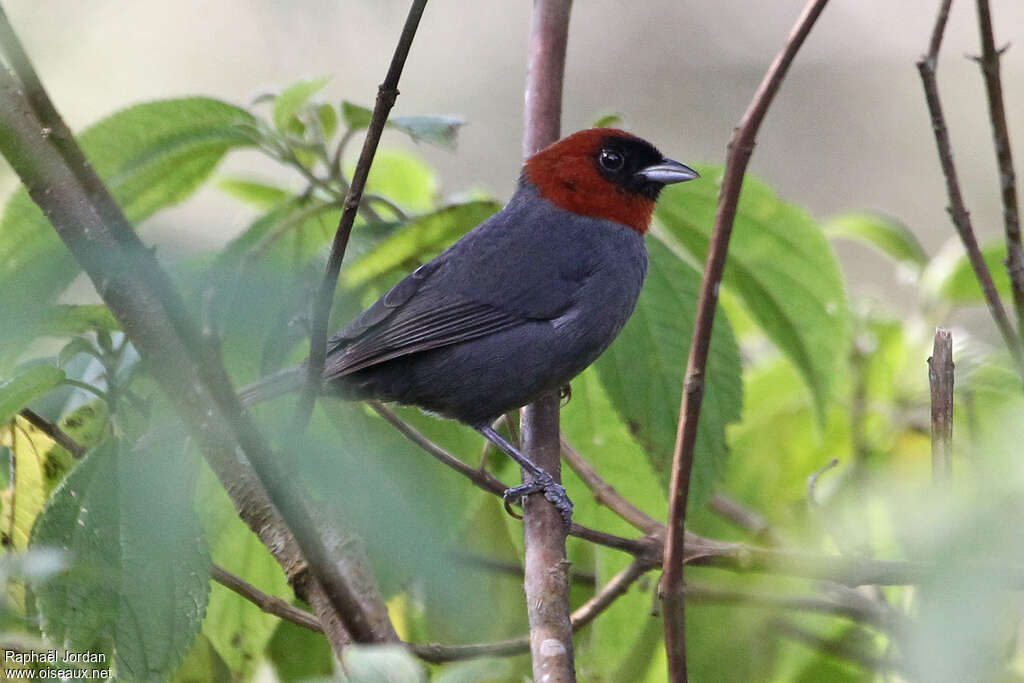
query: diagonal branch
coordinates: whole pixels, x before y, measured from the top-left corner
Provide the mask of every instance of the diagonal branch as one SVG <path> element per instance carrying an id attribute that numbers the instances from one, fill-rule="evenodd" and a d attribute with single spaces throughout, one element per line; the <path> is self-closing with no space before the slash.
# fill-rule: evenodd
<path id="1" fill-rule="evenodd" d="M 1004 104 L 1000 72 L 1000 60 L 1005 49 L 996 49 L 989 0 L 977 0 L 977 10 L 982 52 L 978 62 L 981 68 L 985 84 L 993 133 L 993 140 L 998 165 L 1007 249 L 1007 266 L 1018 324 L 1018 334 L 1024 336 L 1024 249 L 1022 245 L 1015 171 Z"/>
<path id="2" fill-rule="evenodd" d="M 0 68 L 0 149 L 61 238 L 80 263 L 200 445 L 207 460 L 232 497 L 240 515 L 275 555 L 297 590 L 306 592 L 325 622 L 331 624 L 332 643 L 337 651 L 351 638 L 369 642 L 396 638 L 379 594 L 362 565 L 328 551 L 302 499 L 239 404 L 214 344 L 200 333 L 165 271 L 140 239 L 80 149 L 40 83 L 6 17 L 0 9 L 0 45 L 13 72 Z"/>
<path id="3" fill-rule="evenodd" d="M 76 459 L 80 459 L 84 457 L 88 449 L 77 442 L 61 429 L 58 425 L 47 420 L 33 410 L 26 408 L 19 411 L 19 415 L 24 418 L 31 424 L 51 438 L 56 443 L 66 450 Z"/>
<path id="4" fill-rule="evenodd" d="M 940 162 L 946 182 L 950 205 L 947 209 L 965 249 L 994 321 L 1024 381 L 1024 357 L 1020 340 L 1007 315 L 979 246 L 969 215 L 963 200 L 937 85 L 936 71 L 938 58 L 952 0 L 942 0 L 929 43 L 929 52 L 920 58 L 916 64 L 922 80 L 927 105 L 929 110 Z"/>
<path id="5" fill-rule="evenodd" d="M 719 290 L 738 200 L 746 167 L 753 150 L 758 129 L 792 61 L 828 0 L 809 0 L 782 49 L 769 68 L 730 142 L 712 237 L 709 245 L 682 395 L 670 488 L 670 512 L 661 585 L 669 675 L 673 682 L 686 681 L 686 667 L 683 577 L 683 560 L 685 552 L 684 529 L 694 450 L 704 389 L 704 378 Z"/>
<path id="6" fill-rule="evenodd" d="M 375 105 L 359 158 L 350 183 L 324 275 L 314 303 L 306 381 L 301 394 L 294 418 L 295 431 L 302 431 L 308 422 L 320 390 L 326 358 L 329 319 L 338 278 L 355 218 L 358 211 L 372 162 L 389 114 L 399 94 L 397 86 L 426 4 L 427 0 L 413 0 L 384 81 L 379 86 Z"/>

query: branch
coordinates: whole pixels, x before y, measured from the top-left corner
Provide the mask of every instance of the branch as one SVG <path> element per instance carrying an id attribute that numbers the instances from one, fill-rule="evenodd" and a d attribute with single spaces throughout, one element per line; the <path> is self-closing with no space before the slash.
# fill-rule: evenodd
<path id="1" fill-rule="evenodd" d="M 952 357 L 952 341 L 951 332 L 947 329 L 937 328 L 934 335 L 933 354 L 928 360 L 928 370 L 931 398 L 931 428 L 933 481 L 938 482 L 948 482 L 952 474 L 952 456 L 954 365 Z"/>
<path id="2" fill-rule="evenodd" d="M 579 476 L 592 492 L 596 501 L 610 509 L 643 533 L 664 536 L 666 526 L 648 515 L 623 496 L 609 483 L 601 477 L 593 467 L 572 445 L 562 434 L 560 440 L 562 455 L 573 471 Z"/>
<path id="3" fill-rule="evenodd" d="M 927 105 L 929 110 L 940 162 L 946 182 L 950 204 L 947 210 L 963 244 L 992 316 L 1007 348 L 1013 357 L 1023 381 L 1024 379 L 1024 358 L 1020 341 L 1009 320 L 977 241 L 968 211 L 965 207 L 952 154 L 951 146 L 938 91 L 936 73 L 938 56 L 952 0 L 943 0 L 938 13 L 929 44 L 929 52 L 920 58 L 917 65 L 922 81 Z"/>
<path id="4" fill-rule="evenodd" d="M 171 280 L 150 250 L 146 248 L 75 142 L 73 135 L 55 110 L 4 15 L 0 9 L 0 45 L 16 76 L 6 69 L 0 69 L 0 148 L 32 196 L 85 271 L 195 438 L 244 519 L 281 563 L 296 590 L 305 593 L 320 615 L 337 652 L 352 638 L 363 641 L 392 640 L 395 636 L 379 593 L 362 563 L 326 549 L 301 498 L 291 486 L 291 479 L 280 474 L 279 464 L 239 404 L 215 346 L 197 330 Z"/>
<path id="5" fill-rule="evenodd" d="M 754 146 L 758 129 L 792 61 L 828 0 L 809 0 L 789 36 L 784 47 L 770 66 L 730 142 L 712 237 L 709 245 L 682 395 L 670 488 L 670 513 L 664 560 L 664 574 L 660 584 L 664 606 L 665 635 L 670 679 L 675 682 L 687 681 L 683 587 L 684 530 L 692 464 L 704 387 L 704 375 L 709 351 L 712 327 L 730 237 L 745 170 Z"/>
<path id="6" fill-rule="evenodd" d="M 19 411 L 19 415 L 52 439 L 71 454 L 73 458 L 80 459 L 84 457 L 88 449 L 77 442 L 59 427 L 58 425 L 47 420 L 31 409 L 26 408 Z"/>
<path id="7" fill-rule="evenodd" d="M 1024 337 L 1024 250 L 1022 246 L 1015 171 L 1004 105 L 1000 73 L 1000 59 L 1005 48 L 1001 50 L 995 47 L 991 15 L 988 0 L 977 0 L 978 23 L 983 51 L 979 60 L 985 84 L 993 133 L 993 139 L 999 171 L 1007 251 L 1007 267 L 1017 316 L 1018 334 Z"/>
<path id="8" fill-rule="evenodd" d="M 534 637 L 532 627 L 530 635 L 492 643 L 455 646 L 445 646 L 436 644 L 410 645 L 414 654 L 428 662 L 437 663 L 488 656 L 511 656 L 523 653 L 530 649 Z M 617 574 L 597 593 L 589 600 L 578 608 L 570 617 L 571 631 L 575 632 L 591 622 L 620 596 L 626 592 L 631 584 L 652 568 L 651 564 L 638 559 L 633 561 L 628 567 Z"/>
<path id="9" fill-rule="evenodd" d="M 738 527 L 749 532 L 755 541 L 761 541 L 771 546 L 781 546 L 783 542 L 775 528 L 762 516 L 755 511 L 748 508 L 725 494 L 719 493 L 713 495 L 707 505 L 714 513 Z"/>
<path id="10" fill-rule="evenodd" d="M 295 607 L 279 597 L 268 595 L 243 579 L 216 564 L 211 564 L 211 578 L 218 583 L 226 587 L 257 606 L 264 612 L 273 615 L 302 627 L 322 634 L 324 630 L 316 616 L 302 609 Z"/>
<path id="11" fill-rule="evenodd" d="M 533 679 L 550 683 L 567 683 L 575 681 L 573 646 L 565 542 L 567 531 L 560 512 L 544 496 L 532 495 L 523 500 L 525 565 L 524 586 L 530 631 Z M 568 29 L 572 0 L 534 0 L 531 26 L 525 94 L 523 152 L 528 157 L 560 138 L 561 103 Z M 522 444 L 524 454 L 560 483 L 559 393 L 553 390 L 523 408 L 521 415 Z M 524 471 L 523 479 L 526 483 L 531 476 Z"/>
<path id="12" fill-rule="evenodd" d="M 329 319 L 341 266 L 374 156 L 389 114 L 399 94 L 397 86 L 426 4 L 427 0 L 413 0 L 385 78 L 379 87 L 373 112 L 358 161 L 350 183 L 324 275 L 314 303 L 306 381 L 301 394 L 293 421 L 297 431 L 302 431 L 308 422 L 320 390 L 326 358 Z"/>

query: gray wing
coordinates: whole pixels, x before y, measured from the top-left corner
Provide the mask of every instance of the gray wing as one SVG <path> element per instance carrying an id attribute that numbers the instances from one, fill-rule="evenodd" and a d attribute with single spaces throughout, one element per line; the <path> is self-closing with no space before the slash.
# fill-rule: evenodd
<path id="1" fill-rule="evenodd" d="M 516 326 L 525 321 L 522 316 L 467 297 L 430 281 L 441 264 L 432 261 L 398 283 L 387 293 L 330 340 L 325 375 L 327 380 L 350 374 L 370 366 L 395 358 L 472 339 Z"/>

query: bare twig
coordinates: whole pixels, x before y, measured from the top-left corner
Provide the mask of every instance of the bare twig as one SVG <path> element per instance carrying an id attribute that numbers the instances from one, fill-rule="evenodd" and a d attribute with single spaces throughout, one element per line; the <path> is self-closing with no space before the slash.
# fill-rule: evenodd
<path id="1" fill-rule="evenodd" d="M 524 500 L 525 591 L 530 632 L 533 679 L 550 683 L 567 683 L 575 681 L 575 674 L 565 540 L 566 529 L 560 512 L 543 496 L 533 495 Z M 525 91 L 523 155 L 528 157 L 560 138 L 562 90 L 569 20 L 572 0 L 534 0 Z M 540 397 L 521 411 L 522 442 L 524 455 L 560 482 L 559 395 L 557 390 Z M 524 483 L 532 476 L 523 470 Z"/>
<path id="2" fill-rule="evenodd" d="M 315 632 L 323 633 L 323 628 L 319 620 L 311 613 L 290 604 L 279 597 L 268 595 L 243 579 L 216 564 L 211 564 L 211 578 L 254 604 L 264 612 L 278 617 Z"/>
<path id="3" fill-rule="evenodd" d="M 427 0 L 413 0 L 385 78 L 379 87 L 373 114 L 366 133 L 362 150 L 350 183 L 324 275 L 314 304 L 310 338 L 310 351 L 307 363 L 307 376 L 294 417 L 294 426 L 299 432 L 305 428 L 320 390 L 326 355 L 329 318 L 340 269 L 374 156 L 389 114 L 399 94 L 397 86 Z"/>
<path id="4" fill-rule="evenodd" d="M 931 399 L 931 431 L 933 480 L 937 482 L 948 481 L 952 474 L 952 456 L 954 365 L 952 357 L 952 338 L 950 330 L 938 327 L 935 331 L 932 356 L 928 360 L 928 371 Z"/>
<path id="5" fill-rule="evenodd" d="M 806 498 L 808 505 L 813 507 L 818 505 L 816 494 L 817 485 L 820 477 L 828 471 L 836 467 L 839 463 L 838 458 L 833 457 L 825 464 L 810 474 L 807 479 L 806 492 Z"/>
<path id="6" fill-rule="evenodd" d="M 977 0 L 977 10 L 982 52 L 978 62 L 981 68 L 985 84 L 993 133 L 993 139 L 999 170 L 1001 195 L 1008 257 L 1006 265 L 1008 270 L 1017 318 L 1019 336 L 1024 336 L 1024 250 L 1022 246 L 1015 171 L 1004 104 L 1000 73 L 1000 59 L 1005 49 L 996 49 L 989 0 Z"/>
<path id="7" fill-rule="evenodd" d="M 598 503 L 609 508 L 627 522 L 645 534 L 664 535 L 665 528 L 663 524 L 648 515 L 623 496 L 609 483 L 601 477 L 593 467 L 566 438 L 563 434 L 560 438 L 562 455 L 571 468 L 590 489 Z"/>
<path id="8" fill-rule="evenodd" d="M 1003 339 L 1017 366 L 1019 372 L 1024 380 L 1024 358 L 1019 337 L 1010 322 L 982 254 L 967 210 L 963 200 L 938 90 L 936 74 L 938 56 L 952 0 L 942 0 L 929 44 L 929 52 L 920 58 L 917 65 L 922 81 L 937 146 L 940 163 L 945 177 L 950 205 L 947 209 L 965 249 L 992 316 Z"/>
<path id="9" fill-rule="evenodd" d="M 704 376 L 710 344 L 714 316 L 731 232 L 746 166 L 752 153 L 758 129 L 792 61 L 828 0 L 809 0 L 789 36 L 784 47 L 770 66 L 730 142 L 712 237 L 709 245 L 682 395 L 670 488 L 670 512 L 661 585 L 670 679 L 675 683 L 686 681 L 685 625 L 683 584 L 684 530 L 692 464 L 704 387 Z"/>
<path id="10" fill-rule="evenodd" d="M 841 637 L 837 638 L 825 638 L 786 619 L 779 618 L 772 621 L 768 628 L 771 633 L 784 636 L 803 643 L 815 650 L 856 663 L 869 672 L 882 671 L 890 671 L 899 669 L 898 663 L 889 659 L 882 658 L 863 651 L 853 642 L 871 642 L 870 637 L 856 638 Z"/>
<path id="11" fill-rule="evenodd" d="M 86 454 L 87 449 L 72 438 L 57 425 L 47 420 L 31 409 L 25 408 L 18 413 L 31 424 L 51 438 L 59 445 L 69 452 L 76 459 L 81 459 Z"/>
<path id="12" fill-rule="evenodd" d="M 748 508 L 725 494 L 715 493 L 708 502 L 708 507 L 719 516 L 737 526 L 749 532 L 755 541 L 760 541 L 771 546 L 776 546 L 784 544 L 773 526 L 762 516 L 757 512 Z"/>
<path id="13" fill-rule="evenodd" d="M 244 519 L 281 563 L 297 591 L 305 592 L 326 625 L 336 652 L 351 638 L 366 642 L 396 638 L 378 591 L 363 568 L 326 549 L 306 507 L 287 477 L 279 476 L 279 463 L 239 404 L 213 342 L 201 335 L 170 279 L 138 236 L 80 149 L 42 87 L 7 20 L 0 9 L 0 45 L 14 73 L 0 68 L 0 148 L 71 252 L 75 255 L 192 433 Z"/>
<path id="14" fill-rule="evenodd" d="M 446 646 L 434 644 L 414 645 L 409 646 L 415 654 L 426 661 L 433 662 L 445 662 L 487 656 L 510 656 L 520 654 L 530 649 L 532 640 L 532 628 L 530 636 L 524 636 L 494 643 L 466 645 L 460 646 Z M 653 567 L 648 563 L 638 559 L 613 577 L 598 593 L 571 614 L 571 630 L 575 632 L 591 622 L 620 596 L 626 592 L 631 584 Z"/>

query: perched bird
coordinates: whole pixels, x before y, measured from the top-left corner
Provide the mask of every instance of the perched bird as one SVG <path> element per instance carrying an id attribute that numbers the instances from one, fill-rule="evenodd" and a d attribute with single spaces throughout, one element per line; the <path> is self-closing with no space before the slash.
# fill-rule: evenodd
<path id="1" fill-rule="evenodd" d="M 431 261 L 419 267 L 330 339 L 323 379 L 324 393 L 347 399 L 374 399 L 412 405 L 470 425 L 532 474 L 531 482 L 505 491 L 506 502 L 540 491 L 570 520 L 572 505 L 563 488 L 491 427 L 498 417 L 566 384 L 590 364 L 610 345 L 634 310 L 646 272 L 647 256 L 644 241 L 658 194 L 665 185 L 698 178 L 696 171 L 664 156 L 648 142 L 618 129 L 599 128 L 579 131 L 536 153 L 525 162 L 516 191 L 506 206 Z M 242 390 L 242 401 L 250 403 L 300 387 L 305 371 L 297 365 Z"/>

